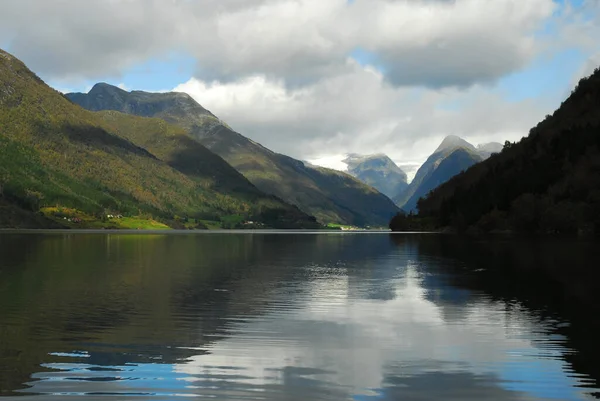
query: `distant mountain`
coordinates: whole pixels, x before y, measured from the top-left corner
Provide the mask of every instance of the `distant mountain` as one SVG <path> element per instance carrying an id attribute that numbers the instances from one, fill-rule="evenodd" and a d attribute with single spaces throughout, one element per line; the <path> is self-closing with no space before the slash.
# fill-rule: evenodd
<path id="1" fill-rule="evenodd" d="M 395 196 L 408 187 L 407 176 L 405 172 L 400 168 L 387 156 L 383 154 L 366 155 L 350 154 L 342 161 L 348 165 L 348 172 L 355 177 L 378 190 L 382 193 L 389 197 Z"/>
<path id="2" fill-rule="evenodd" d="M 392 215 L 398 211 L 397 206 L 388 198 L 376 190 L 348 174 L 324 168 L 316 168 L 293 158 L 276 153 L 234 131 L 187 95 L 179 93 L 150 93 L 137 91 L 127 92 L 106 84 L 98 84 L 87 94 L 66 94 L 74 102 L 91 110 L 112 110 L 151 117 L 158 117 L 190 131 L 193 137 L 215 153 L 223 158 L 261 190 L 274 195 L 298 207 L 305 212 L 316 217 L 323 223 L 340 223 L 358 225 L 386 225 Z"/>
<path id="3" fill-rule="evenodd" d="M 251 219 L 275 227 L 315 227 L 314 218 L 273 196 L 264 194 L 222 159 L 191 138 L 183 129 L 160 120 L 132 116 L 112 111 L 96 113 L 82 109 L 48 86 L 15 57 L 0 49 L 0 174 L 0 226 L 33 227 L 80 224 L 99 228 L 113 224 L 119 227 L 125 223 L 105 221 L 107 213 L 122 215 L 129 220 L 139 216 L 141 221 L 156 219 L 169 225 L 180 227 L 194 219 L 194 225 L 202 225 L 200 219 L 232 224 L 244 219 Z"/>
<path id="4" fill-rule="evenodd" d="M 473 145 L 462 139 L 457 136 L 449 136 L 444 139 L 440 145 L 418 170 L 413 180 L 406 189 L 393 198 L 397 205 L 407 212 L 416 211 L 417 201 L 422 197 L 426 195 L 432 190 L 460 172 L 483 160 Z"/>
<path id="5" fill-rule="evenodd" d="M 192 99 L 188 94 L 179 92 L 162 93 L 158 102 L 156 94 L 140 91 L 126 91 L 106 83 L 97 83 L 87 94 L 81 93 L 70 93 L 65 96 L 85 109 L 93 111 L 111 110 L 138 116 L 160 118 L 170 123 L 186 125 L 186 129 L 194 125 L 217 124 L 223 124 L 219 119 Z"/>
<path id="6" fill-rule="evenodd" d="M 449 135 L 444 138 L 442 142 L 438 147 L 433 153 L 434 154 L 448 152 L 458 148 L 461 148 L 469 150 L 476 153 L 476 148 L 470 143 L 459 137 L 455 135 Z"/>
<path id="7" fill-rule="evenodd" d="M 445 138 L 433 154 L 453 149 L 462 148 L 478 154 L 483 159 L 490 158 L 491 154 L 500 152 L 503 148 L 502 144 L 495 142 L 491 142 L 475 146 L 463 139 L 455 135 L 450 135 Z"/>
<path id="8" fill-rule="evenodd" d="M 484 160 L 490 157 L 492 154 L 501 152 L 503 148 L 503 145 L 499 143 L 495 142 L 489 142 L 491 143 L 481 144 L 477 146 L 477 152 Z"/>
<path id="9" fill-rule="evenodd" d="M 441 226 L 453 226 L 457 228 L 473 227 L 486 231 L 497 229 L 573 233 L 580 231 L 600 233 L 600 69 L 596 69 L 592 75 L 581 80 L 573 92 L 552 115 L 547 117 L 529 132 L 528 136 L 513 144 L 509 144 L 499 153 L 450 180 L 433 191 L 431 195 L 420 203 L 420 216 L 436 218 Z"/>

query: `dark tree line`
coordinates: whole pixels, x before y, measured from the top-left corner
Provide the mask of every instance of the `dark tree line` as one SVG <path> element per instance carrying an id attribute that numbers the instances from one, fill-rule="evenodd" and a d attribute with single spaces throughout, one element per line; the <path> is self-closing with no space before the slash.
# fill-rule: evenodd
<path id="1" fill-rule="evenodd" d="M 503 151 L 474 166 L 437 188 L 418 202 L 419 219 L 434 219 L 437 227 L 453 227 L 459 230 L 474 229 L 480 231 L 509 230 L 532 232 L 570 233 L 585 232 L 600 232 L 600 69 L 596 70 L 590 77 L 582 79 L 571 95 L 552 116 L 548 116 L 529 132 L 529 136 L 516 143 L 506 143 Z"/>

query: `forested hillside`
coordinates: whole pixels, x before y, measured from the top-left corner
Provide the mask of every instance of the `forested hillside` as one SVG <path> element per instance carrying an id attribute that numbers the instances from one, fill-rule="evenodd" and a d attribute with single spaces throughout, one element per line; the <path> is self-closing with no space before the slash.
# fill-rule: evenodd
<path id="1" fill-rule="evenodd" d="M 534 231 L 568 233 L 600 231 L 600 68 L 591 75 L 581 80 L 570 96 L 553 114 L 548 116 L 530 131 L 529 135 L 517 143 L 507 143 L 501 153 L 493 155 L 487 160 L 474 166 L 436 189 L 426 198 L 419 202 L 419 216 L 437 219 L 440 226 L 453 226 L 460 229 L 471 227 L 486 231 L 509 229 L 523 231 Z"/>
<path id="2" fill-rule="evenodd" d="M 157 219 L 172 225 L 181 226 L 193 219 L 200 227 L 203 219 L 231 225 L 249 218 L 273 226 L 315 226 L 314 219 L 276 198 L 262 193 L 223 160 L 192 139 L 184 130 L 161 121 L 113 113 L 98 114 L 82 109 L 48 86 L 16 58 L 0 49 L 0 193 L 3 206 L 0 210 L 4 215 L 0 220 L 6 226 L 22 226 L 15 217 L 22 213 L 41 213 L 51 220 L 71 223 L 93 223 L 99 227 L 111 223 L 104 221 L 107 215 L 139 216 L 150 220 Z"/>

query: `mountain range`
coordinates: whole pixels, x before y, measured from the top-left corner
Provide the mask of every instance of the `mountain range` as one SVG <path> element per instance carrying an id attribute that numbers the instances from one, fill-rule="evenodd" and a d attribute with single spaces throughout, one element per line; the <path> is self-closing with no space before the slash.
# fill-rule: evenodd
<path id="1" fill-rule="evenodd" d="M 85 110 L 48 86 L 15 57 L 0 49 L 0 181 L 0 227 L 78 226 L 122 228 L 133 221 L 132 216 L 141 216 L 161 227 L 174 226 L 183 227 L 193 222 L 194 227 L 203 227 L 206 220 L 223 226 L 239 224 L 248 218 L 270 227 L 319 227 L 314 218 L 274 196 L 263 193 L 225 161 L 188 135 L 186 130 L 157 118 L 151 119 L 110 111 L 96 113 Z M 106 221 L 113 214 L 126 219 Z M 172 97 L 178 101 L 179 95 Z"/>
<path id="2" fill-rule="evenodd" d="M 385 225 L 399 209 L 390 199 L 375 189 L 347 173 L 315 166 L 272 151 L 235 131 L 185 93 L 151 93 L 139 91 L 128 92 L 114 86 L 99 82 L 87 93 L 71 93 L 65 95 L 71 101 L 91 111 L 110 111 L 159 118 L 189 132 L 192 138 L 225 160 L 259 189 L 268 194 L 272 194 L 297 207 L 304 212 L 314 216 L 322 223 L 338 223 L 362 226 L 369 225 Z"/>
<path id="3" fill-rule="evenodd" d="M 421 165 L 412 181 L 408 183 L 407 174 L 384 153 L 364 155 L 354 153 L 346 154 L 341 160 L 340 169 L 350 174 L 394 200 L 398 207 L 407 212 L 416 212 L 417 201 L 439 185 L 473 165 L 488 158 L 493 154 L 501 151 L 503 147 L 501 143 L 492 142 L 475 146 L 456 135 L 448 135 L 429 158 Z"/>

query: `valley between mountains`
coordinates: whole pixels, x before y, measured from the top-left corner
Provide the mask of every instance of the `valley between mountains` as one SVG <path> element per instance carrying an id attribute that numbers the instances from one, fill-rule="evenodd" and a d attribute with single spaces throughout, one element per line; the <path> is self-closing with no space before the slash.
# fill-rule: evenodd
<path id="1" fill-rule="evenodd" d="M 142 229 L 283 228 L 323 229 L 344 227 L 383 228 L 394 218 L 393 229 L 438 229 L 444 227 L 514 228 L 509 215 L 524 214 L 517 225 L 521 228 L 581 229 L 586 220 L 593 231 L 598 217 L 596 195 L 588 185 L 580 190 L 572 175 L 595 172 L 597 137 L 584 137 L 597 126 L 592 104 L 577 99 L 597 96 L 598 71 L 583 81 L 558 111 L 541 123 L 519 143 L 487 143 L 476 146 L 455 135 L 448 135 L 419 168 L 413 179 L 385 154 L 347 154 L 342 161 L 346 171 L 325 168 L 278 153 L 242 135 L 184 92 L 158 93 L 128 91 L 100 82 L 87 93 L 61 93 L 51 88 L 12 55 L 0 50 L 0 228 L 117 228 Z M 574 110 L 589 113 L 591 118 L 569 121 Z M 574 142 L 565 142 L 567 133 L 576 134 Z M 564 155 L 565 143 L 577 146 Z M 483 203 L 464 208 L 478 198 Z M 499 187 L 512 195 L 502 198 Z M 508 182 L 520 183 L 509 189 Z"/>

